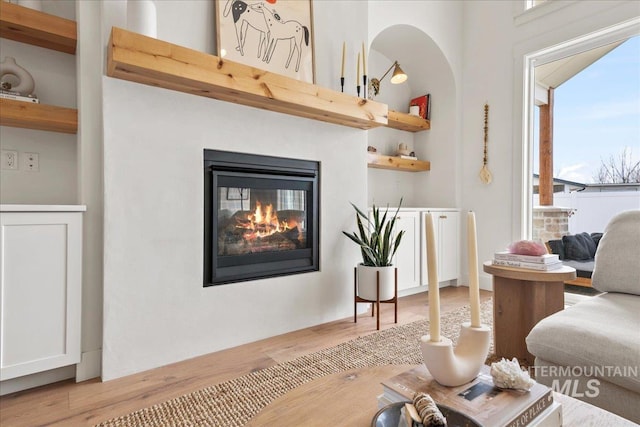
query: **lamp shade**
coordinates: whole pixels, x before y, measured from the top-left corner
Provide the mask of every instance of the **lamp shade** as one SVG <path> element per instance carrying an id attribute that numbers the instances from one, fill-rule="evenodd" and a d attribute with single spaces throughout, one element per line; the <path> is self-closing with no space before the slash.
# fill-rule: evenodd
<path id="1" fill-rule="evenodd" d="M 402 70 L 397 62 L 396 63 L 395 68 L 392 76 L 390 80 L 392 84 L 399 84 L 405 82 L 408 78 L 406 73 Z"/>

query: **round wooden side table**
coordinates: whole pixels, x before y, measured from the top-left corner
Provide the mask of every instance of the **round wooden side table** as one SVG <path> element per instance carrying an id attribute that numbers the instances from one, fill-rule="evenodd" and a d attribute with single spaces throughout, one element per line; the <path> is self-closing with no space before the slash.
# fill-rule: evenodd
<path id="1" fill-rule="evenodd" d="M 534 363 L 534 356 L 528 352 L 525 339 L 535 324 L 547 316 L 564 309 L 564 281 L 576 279 L 576 270 L 571 267 L 564 266 L 559 269 L 548 271 L 541 271 L 493 265 L 491 261 L 483 263 L 483 271 L 493 275 L 493 311 L 494 347 L 496 356 L 509 359 L 516 357 L 520 360 L 526 360 L 531 367 Z"/>

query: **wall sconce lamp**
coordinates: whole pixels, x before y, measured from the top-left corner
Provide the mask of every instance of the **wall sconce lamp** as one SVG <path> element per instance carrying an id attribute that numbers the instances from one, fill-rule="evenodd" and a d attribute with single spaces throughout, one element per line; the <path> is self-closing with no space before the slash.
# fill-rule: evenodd
<path id="1" fill-rule="evenodd" d="M 394 70 L 392 76 L 390 80 L 392 84 L 398 84 L 402 83 L 406 81 L 408 77 L 406 73 L 401 69 L 397 60 L 396 60 L 380 79 L 374 78 L 371 79 L 369 85 L 369 96 L 371 100 L 373 97 L 378 95 L 380 91 L 380 84 L 383 79 L 387 76 L 392 69 Z"/>

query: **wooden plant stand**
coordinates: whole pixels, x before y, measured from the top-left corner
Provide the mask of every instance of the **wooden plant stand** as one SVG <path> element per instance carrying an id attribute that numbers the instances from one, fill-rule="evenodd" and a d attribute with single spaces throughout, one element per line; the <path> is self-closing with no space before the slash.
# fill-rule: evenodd
<path id="1" fill-rule="evenodd" d="M 397 323 L 397 311 L 398 289 L 398 273 L 397 266 L 394 270 L 394 297 L 387 300 L 380 300 L 380 295 L 379 270 L 376 274 L 376 300 L 370 300 L 359 297 L 357 291 L 357 267 L 354 267 L 354 323 L 357 323 L 357 303 L 372 303 L 372 317 L 374 316 L 377 310 L 376 325 L 378 331 L 380 328 L 380 303 L 390 303 L 394 304 L 394 323 Z"/>

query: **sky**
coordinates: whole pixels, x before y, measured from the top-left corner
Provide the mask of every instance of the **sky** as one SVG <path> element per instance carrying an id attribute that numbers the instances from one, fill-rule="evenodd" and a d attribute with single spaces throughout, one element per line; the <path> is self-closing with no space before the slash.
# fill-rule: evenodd
<path id="1" fill-rule="evenodd" d="M 608 160 L 612 155 L 617 158 L 626 146 L 630 150 L 634 161 L 640 160 L 640 35 L 629 39 L 587 68 L 555 89 L 554 126 L 554 158 L 553 163 L 554 177 L 582 183 L 592 183 L 603 160 Z M 537 124 L 536 125 L 533 170 L 537 174 L 539 170 L 538 141 Z M 538 118 L 536 109 L 536 124 Z"/>

